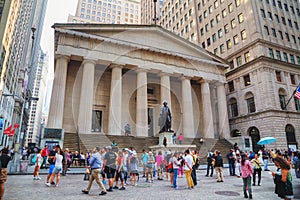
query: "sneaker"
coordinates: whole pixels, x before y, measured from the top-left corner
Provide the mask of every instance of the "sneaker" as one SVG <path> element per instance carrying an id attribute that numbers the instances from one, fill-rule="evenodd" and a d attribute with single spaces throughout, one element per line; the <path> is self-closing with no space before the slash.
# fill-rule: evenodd
<path id="1" fill-rule="evenodd" d="M 52 182 L 51 185 L 55 185 L 55 182 Z"/>
<path id="2" fill-rule="evenodd" d="M 41 180 L 41 178 L 40 177 L 36 177 L 36 180 Z"/>
<path id="3" fill-rule="evenodd" d="M 47 186 L 50 187 L 51 185 L 49 182 L 44 184 Z"/>
<path id="4" fill-rule="evenodd" d="M 89 191 L 85 190 L 82 190 L 82 193 L 87 194 L 89 194 Z"/>
<path id="5" fill-rule="evenodd" d="M 33 180 L 38 180 L 37 177 L 34 177 Z"/>
<path id="6" fill-rule="evenodd" d="M 98 195 L 106 195 L 108 193 L 103 191 Z"/>
<path id="7" fill-rule="evenodd" d="M 120 189 L 116 186 L 114 186 L 113 189 Z"/>
<path id="8" fill-rule="evenodd" d="M 112 188 L 110 188 L 106 191 L 109 192 L 113 192 Z"/>
<path id="9" fill-rule="evenodd" d="M 253 183 L 252 186 L 255 186 L 255 183 Z"/>
<path id="10" fill-rule="evenodd" d="M 125 190 L 125 187 L 122 187 L 118 190 Z"/>

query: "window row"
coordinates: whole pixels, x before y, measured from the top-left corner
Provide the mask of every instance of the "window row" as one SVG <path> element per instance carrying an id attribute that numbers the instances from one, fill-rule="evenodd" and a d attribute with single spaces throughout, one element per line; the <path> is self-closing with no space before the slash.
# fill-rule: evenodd
<path id="1" fill-rule="evenodd" d="M 290 35 L 290 34 L 286 32 L 284 33 L 280 30 L 279 29 L 277 33 L 275 28 L 269 28 L 269 27 L 265 25 L 264 27 L 264 31 L 267 36 L 271 35 L 276 38 L 278 37 L 282 40 L 286 41 L 287 42 L 292 42 L 296 44 L 299 43 L 300 45 L 300 37 L 298 37 L 298 41 L 297 43 L 297 39 L 295 35 Z M 277 34 L 278 32 L 278 36 Z"/>
<path id="2" fill-rule="evenodd" d="M 240 39 L 243 41 L 244 40 L 246 40 L 247 36 L 246 30 L 242 30 L 240 33 L 240 37 L 238 34 L 234 36 L 232 40 L 230 39 L 226 41 L 226 45 L 228 51 L 230 49 L 233 47 L 233 44 L 236 45 L 239 43 Z M 223 33 L 222 29 L 219 29 L 218 32 L 213 34 L 212 37 L 213 38 L 209 38 L 206 40 L 206 44 L 205 42 L 202 42 L 202 47 L 205 48 L 210 46 L 212 42 L 213 43 L 216 42 L 217 38 L 221 38 L 223 37 Z M 223 44 L 221 44 L 219 49 L 221 54 L 225 53 L 225 45 Z M 214 51 L 214 54 L 219 54 L 217 47 Z"/>
<path id="3" fill-rule="evenodd" d="M 286 21 L 285 17 L 281 17 L 277 14 L 274 14 L 274 20 L 278 23 L 282 22 L 282 24 L 287 25 L 287 21 L 288 23 L 288 24 L 291 28 L 295 27 L 298 31 L 299 29 L 299 27 L 297 22 L 295 20 L 293 23 L 291 19 L 289 19 Z M 269 12 L 266 13 L 268 14 L 267 17 L 264 9 L 262 9 L 260 10 L 262 18 L 266 18 L 271 21 L 273 21 L 273 13 Z"/>
<path id="4" fill-rule="evenodd" d="M 296 15 L 300 16 L 300 12 L 299 8 L 294 9 L 294 8 L 291 4 L 290 7 L 287 3 L 281 4 L 283 3 L 279 0 L 276 3 L 276 0 L 270 0 L 266 0 L 264 1 L 268 4 L 270 4 L 270 1 L 271 1 L 272 5 L 276 7 L 278 4 L 278 6 L 280 9 L 284 9 L 287 12 L 291 11 L 294 14 L 298 14 Z M 299 4 L 299 1 L 297 0 L 294 1 Z M 263 0 L 259 0 L 262 2 L 263 2 Z"/>
<path id="5" fill-rule="evenodd" d="M 213 6 L 216 10 L 218 8 L 220 4 L 224 3 L 225 0 L 215 0 L 212 6 L 211 4 L 209 7 L 209 11 L 212 12 Z M 235 1 L 235 6 L 238 7 L 241 5 L 241 0 L 235 0 L 234 3 Z M 231 11 L 232 13 L 233 9 L 233 3 L 229 4 L 228 8 L 230 12 Z M 205 0 L 202 0 L 202 6 L 205 6 L 206 3 Z M 197 3 L 199 4 L 197 6 L 199 11 L 201 8 L 201 3 Z"/>
<path id="6" fill-rule="evenodd" d="M 297 60 L 297 64 L 300 65 L 300 57 L 299 55 L 295 56 L 294 54 L 289 54 L 285 52 L 280 53 L 282 52 L 280 50 L 276 50 L 274 51 L 272 48 L 270 48 L 268 49 L 269 53 L 269 57 L 273 59 L 276 59 L 282 61 L 280 60 L 287 62 L 289 62 L 293 64 L 296 64 L 295 57 Z M 275 54 L 274 53 L 275 51 Z"/>

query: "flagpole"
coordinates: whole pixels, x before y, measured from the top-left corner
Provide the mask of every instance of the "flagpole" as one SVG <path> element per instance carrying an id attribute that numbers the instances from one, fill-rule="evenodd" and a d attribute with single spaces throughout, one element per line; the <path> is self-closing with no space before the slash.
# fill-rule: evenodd
<path id="1" fill-rule="evenodd" d="M 293 98 L 297 90 L 300 86 L 300 81 L 298 85 L 296 88 L 293 92 L 293 93 L 286 104 L 285 105 L 283 109 L 285 110 L 292 98 L 292 96 Z"/>

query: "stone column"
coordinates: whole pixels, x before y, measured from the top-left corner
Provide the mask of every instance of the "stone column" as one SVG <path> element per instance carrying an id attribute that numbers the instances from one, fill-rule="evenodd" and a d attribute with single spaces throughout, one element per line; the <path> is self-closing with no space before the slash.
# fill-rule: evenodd
<path id="1" fill-rule="evenodd" d="M 82 82 L 79 107 L 78 126 L 78 129 L 80 134 L 87 134 L 91 133 L 92 123 L 92 111 L 93 107 L 94 87 L 94 78 L 95 66 L 96 62 L 94 60 L 86 59 L 82 62 L 83 68 Z"/>
<path id="2" fill-rule="evenodd" d="M 55 68 L 55 73 L 54 77 L 52 93 L 50 105 L 49 115 L 47 127 L 50 128 L 62 128 L 63 124 L 64 100 L 65 102 L 65 93 L 67 74 L 68 63 L 70 59 L 70 57 L 69 56 L 61 55 L 57 55 L 56 59 Z"/>
<path id="3" fill-rule="evenodd" d="M 205 138 L 215 138 L 214 135 L 213 119 L 212 110 L 211 100 L 210 93 L 209 83 L 205 80 L 201 82 L 201 91 L 203 111 L 203 134 Z"/>
<path id="4" fill-rule="evenodd" d="M 136 106 L 136 136 L 143 137 L 147 137 L 148 135 L 148 118 L 147 91 L 147 74 L 146 70 L 140 69 L 136 69 L 137 75 L 137 87 Z"/>
<path id="5" fill-rule="evenodd" d="M 162 103 L 165 99 L 167 101 L 168 105 L 171 111 L 171 101 L 170 84 L 170 76 L 168 74 L 162 73 L 161 75 L 160 73 L 161 81 L 160 79 L 161 85 L 160 89 L 161 91 L 161 100 L 160 104 L 162 105 Z"/>
<path id="6" fill-rule="evenodd" d="M 226 98 L 225 87 L 223 83 L 218 83 L 217 85 L 217 89 L 218 107 L 219 125 L 219 135 L 223 137 L 224 138 L 229 138 L 230 136 L 230 132 L 228 116 Z"/>
<path id="7" fill-rule="evenodd" d="M 194 138 L 196 134 L 194 128 L 194 119 L 193 110 L 191 84 L 190 79 L 189 79 L 186 77 L 181 77 L 182 85 L 182 104 L 183 122 L 183 135 L 188 138 Z"/>
<path id="8" fill-rule="evenodd" d="M 109 134 L 114 135 L 121 135 L 122 133 L 122 82 L 122 67 L 121 65 L 113 64 L 112 66 L 111 64 L 112 72 L 111 79 L 110 98 L 110 102 L 109 121 Z"/>

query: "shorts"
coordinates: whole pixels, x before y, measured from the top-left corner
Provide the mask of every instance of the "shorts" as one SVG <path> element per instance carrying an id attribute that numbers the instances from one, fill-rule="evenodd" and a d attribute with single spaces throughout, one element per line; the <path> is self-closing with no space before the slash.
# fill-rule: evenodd
<path id="1" fill-rule="evenodd" d="M 62 167 L 58 166 L 55 166 L 52 173 L 59 174 L 60 172 L 61 170 L 62 172 Z"/>
<path id="2" fill-rule="evenodd" d="M 51 175 L 55 166 L 55 164 L 50 164 L 49 169 L 48 175 L 49 173 Z"/>
<path id="3" fill-rule="evenodd" d="M 2 168 L 2 170 L 0 172 L 0 183 L 5 183 L 7 180 L 7 169 L 6 168 Z"/>
<path id="4" fill-rule="evenodd" d="M 116 175 L 115 179 L 117 182 L 120 178 L 120 181 L 123 181 L 124 179 L 124 172 L 120 171 L 120 173 L 117 172 Z"/>
<path id="5" fill-rule="evenodd" d="M 105 172 L 108 180 L 109 179 L 114 178 L 116 169 L 108 167 L 109 166 L 105 166 Z"/>

